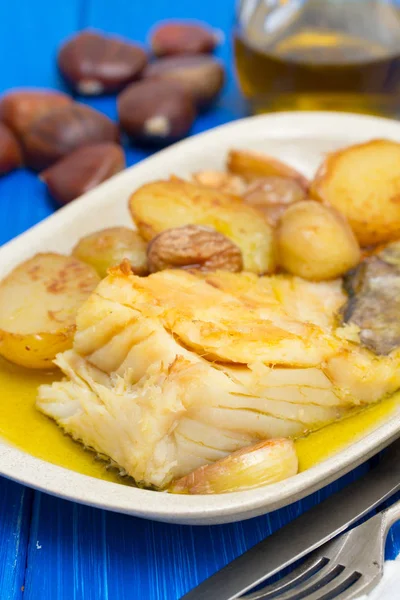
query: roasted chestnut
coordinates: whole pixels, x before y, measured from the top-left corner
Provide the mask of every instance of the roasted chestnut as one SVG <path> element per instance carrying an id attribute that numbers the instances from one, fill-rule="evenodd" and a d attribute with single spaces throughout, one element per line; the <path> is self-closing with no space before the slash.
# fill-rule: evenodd
<path id="1" fill-rule="evenodd" d="M 249 184 L 247 189 L 243 195 L 245 202 L 255 207 L 263 212 L 269 223 L 273 226 L 277 224 L 289 205 L 306 199 L 307 195 L 302 185 L 294 178 L 275 175 L 258 179 Z"/>
<path id="2" fill-rule="evenodd" d="M 219 94 L 224 82 L 224 68 L 221 62 L 211 56 L 203 55 L 174 56 L 162 58 L 148 65 L 144 71 L 143 76 L 146 79 L 156 79 L 176 82 L 182 85 L 188 92 L 192 94 L 197 105 L 201 106 L 209 104 Z"/>
<path id="3" fill-rule="evenodd" d="M 22 140 L 26 164 L 34 170 L 41 170 L 46 168 L 79 147 L 100 142 L 119 142 L 119 131 L 117 125 L 103 114 L 85 105 L 75 103 L 55 110 L 36 121 L 32 125 L 25 133 Z"/>
<path id="4" fill-rule="evenodd" d="M 72 104 L 73 100 L 70 96 L 58 91 L 47 89 L 22 89 L 13 89 L 5 93 L 0 99 L 0 120 L 4 122 L 17 136 L 21 136 L 32 124 L 36 120 L 42 117 L 46 114 L 56 109 Z"/>
<path id="5" fill-rule="evenodd" d="M 178 139 L 186 135 L 191 127 L 196 115 L 195 106 L 191 95 L 181 86 L 168 81 L 156 80 L 144 80 L 132 84 L 121 93 L 118 98 L 118 115 L 122 127 L 131 138 L 147 142 L 164 143 Z"/>
<path id="6" fill-rule="evenodd" d="M 147 54 L 140 46 L 118 37 L 110 36 L 98 31 L 87 30 L 78 33 L 63 44 L 58 55 L 58 65 L 61 73 L 74 90 L 83 95 L 98 95 L 118 91 L 137 78 L 147 63 Z"/>
<path id="7" fill-rule="evenodd" d="M 181 21 L 166 21 L 156 26 L 153 30 L 150 37 L 150 44 L 155 55 L 162 56 L 181 54 L 193 54 L 208 53 L 213 51 L 220 41 L 221 37 L 221 33 L 212 29 L 206 25 Z"/>
<path id="8" fill-rule="evenodd" d="M 125 159 L 122 147 L 114 143 L 100 143 L 79 148 L 41 173 L 40 177 L 46 184 L 50 194 L 61 206 L 70 202 L 120 171 L 125 167 Z"/>
<path id="9" fill-rule="evenodd" d="M 10 129 L 2 123 L 0 123 L 0 175 L 3 175 L 22 165 L 22 156 L 19 144 L 16 138 Z"/>

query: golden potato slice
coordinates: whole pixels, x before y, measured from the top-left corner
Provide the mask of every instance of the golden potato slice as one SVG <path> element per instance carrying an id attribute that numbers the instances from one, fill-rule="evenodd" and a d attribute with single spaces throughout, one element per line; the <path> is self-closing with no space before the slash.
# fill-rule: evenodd
<path id="1" fill-rule="evenodd" d="M 290 273 L 313 281 L 329 280 L 340 276 L 358 264 L 361 259 L 360 248 L 352 230 L 343 216 L 333 208 L 314 201 L 309 200 L 295 203 L 289 206 L 281 218 L 277 231 L 277 248 L 279 264 Z"/>
<path id="2" fill-rule="evenodd" d="M 191 224 L 210 226 L 233 241 L 242 250 L 244 269 L 260 274 L 272 271 L 274 266 L 274 243 L 272 229 L 260 213 L 255 209 L 245 204 L 237 197 L 204 186 L 182 181 L 171 180 L 167 181 L 158 181 L 144 185 L 131 195 L 129 205 L 132 216 L 141 234 L 146 240 L 150 240 L 163 231 Z"/>
<path id="3" fill-rule="evenodd" d="M 115 227 L 97 231 L 86 236 L 79 241 L 72 251 L 72 255 L 95 268 L 100 277 L 105 277 L 109 268 L 120 264 L 124 259 L 128 260 L 134 273 L 138 275 L 144 275 L 148 273 L 146 251 L 147 245 L 138 232 L 125 227 Z"/>
<path id="4" fill-rule="evenodd" d="M 227 161 L 227 167 L 228 171 L 236 175 L 240 176 L 244 179 L 249 182 L 262 178 L 273 176 L 278 176 L 291 178 L 298 182 L 306 191 L 309 185 L 308 181 L 302 174 L 292 167 L 266 154 L 245 150 L 232 149 L 228 154 Z"/>
<path id="5" fill-rule="evenodd" d="M 192 174 L 193 182 L 199 184 L 216 189 L 226 193 L 238 195 L 240 196 L 244 194 L 247 188 L 247 185 L 241 177 L 223 171 L 211 170 L 204 170 Z"/>
<path id="6" fill-rule="evenodd" d="M 0 355 L 17 364 L 31 368 L 51 368 L 55 355 L 69 348 L 72 344 L 77 310 L 101 280 L 94 269 L 73 257 L 69 257 L 53 253 L 39 254 L 17 266 L 7 277 L 0 282 Z"/>
<path id="7" fill-rule="evenodd" d="M 361 245 L 368 246 L 400 238 L 400 144 L 389 140 L 379 139 L 345 148 L 329 155 L 319 169 L 311 186 L 310 193 L 314 199 L 333 206 L 346 216 Z"/>

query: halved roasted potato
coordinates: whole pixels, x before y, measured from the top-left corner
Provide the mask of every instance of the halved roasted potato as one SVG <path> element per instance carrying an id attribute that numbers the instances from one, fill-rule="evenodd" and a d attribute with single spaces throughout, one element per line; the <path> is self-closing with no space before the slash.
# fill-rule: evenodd
<path id="1" fill-rule="evenodd" d="M 125 227 L 114 227 L 97 231 L 86 236 L 77 243 L 72 252 L 73 256 L 94 267 L 101 277 L 105 277 L 109 268 L 118 265 L 126 258 L 129 262 L 133 272 L 137 275 L 144 275 L 148 273 L 146 251 L 147 245 L 138 232 Z"/>
<path id="2" fill-rule="evenodd" d="M 52 361 L 57 354 L 69 348 L 72 344 L 72 339 L 75 329 L 75 319 L 77 311 L 99 282 L 100 278 L 92 267 L 74 258 L 53 253 L 39 254 L 17 266 L 7 277 L 0 282 L 0 355 L 15 363 L 26 367 L 39 369 L 52 368 Z"/>
<path id="3" fill-rule="evenodd" d="M 378 244 L 400 238 L 400 144 L 393 141 L 380 139 L 344 148 L 329 155 L 319 169 L 311 185 L 310 194 L 314 199 L 333 206 L 346 216 L 361 245 L 365 246 Z"/>
<path id="4" fill-rule="evenodd" d="M 341 276 L 360 262 L 361 256 L 359 245 L 355 236 L 344 216 L 332 207 L 310 200 L 306 200 L 290 205 L 281 218 L 277 230 L 277 248 L 279 264 L 289 273 L 307 279 L 317 281 L 333 279 Z"/>
<path id="5" fill-rule="evenodd" d="M 192 178 L 194 183 L 199 184 L 216 189 L 229 194 L 234 194 L 240 196 L 244 194 L 247 188 L 247 185 L 243 178 L 228 172 L 215 170 L 204 170 L 193 173 Z"/>
<path id="6" fill-rule="evenodd" d="M 227 161 L 227 168 L 229 172 L 239 176 L 249 182 L 254 180 L 271 176 L 278 176 L 291 178 L 295 180 L 307 191 L 309 182 L 302 174 L 292 167 L 281 161 L 266 154 L 247 150 L 232 149 L 228 154 Z"/>
<path id="7" fill-rule="evenodd" d="M 274 243 L 272 229 L 261 214 L 255 209 L 247 205 L 239 198 L 204 186 L 182 181 L 171 180 L 167 181 L 158 181 L 144 185 L 132 194 L 129 205 L 132 216 L 141 234 L 148 241 L 165 230 L 192 224 L 210 226 L 233 241 L 242 251 L 244 269 L 260 274 L 273 271 L 274 265 Z"/>

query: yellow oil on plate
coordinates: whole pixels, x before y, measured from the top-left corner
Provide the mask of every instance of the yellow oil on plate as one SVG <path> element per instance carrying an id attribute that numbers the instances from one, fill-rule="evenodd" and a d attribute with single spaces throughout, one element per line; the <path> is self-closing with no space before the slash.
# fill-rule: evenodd
<path id="1" fill-rule="evenodd" d="M 37 389 L 40 384 L 49 383 L 60 378 L 60 373 L 44 373 L 21 368 L 0 359 L 0 436 L 17 447 L 36 457 L 83 474 L 109 481 L 124 483 L 124 479 L 120 477 L 116 471 L 108 469 L 105 462 L 96 458 L 95 454 L 65 435 L 55 422 L 36 410 L 35 403 Z M 400 406 L 400 393 L 378 403 L 363 409 L 352 415 L 324 427 L 296 440 L 296 448 L 299 459 L 300 472 L 309 468 L 356 441 L 379 424 Z"/>
<path id="2" fill-rule="evenodd" d="M 146 518 L 186 524 L 215 524 L 237 521 L 259 515 L 297 501 L 341 476 L 386 446 L 400 434 L 400 403 L 399 394 L 295 441 L 300 463 L 300 473 L 281 482 L 237 493 L 195 496 L 160 493 L 124 485 L 118 475 L 106 469 L 106 463 L 95 459 L 95 455 L 65 435 L 57 426 L 34 408 L 37 385 L 58 375 L 29 372 L 2 363 L 0 367 L 0 474 L 52 494 L 75 501 Z M 224 168 L 225 155 L 232 147 L 264 152 L 288 163 L 311 179 L 324 155 L 341 147 L 377 138 L 388 138 L 400 142 L 400 122 L 392 120 L 360 115 L 312 111 L 308 112 L 280 112 L 242 119 L 190 138 L 168 148 L 111 178 L 0 249 L 0 279 L 17 264 L 37 253 L 53 251 L 68 254 L 80 238 L 92 232 L 106 227 L 126 225 L 130 220 L 127 206 L 130 193 L 146 182 L 167 178 L 172 174 L 185 178 L 195 171 Z"/>

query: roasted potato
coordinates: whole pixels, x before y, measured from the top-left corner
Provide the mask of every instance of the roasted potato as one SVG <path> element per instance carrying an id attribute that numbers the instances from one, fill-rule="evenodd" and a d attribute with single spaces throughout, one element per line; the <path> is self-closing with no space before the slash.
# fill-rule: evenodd
<path id="1" fill-rule="evenodd" d="M 129 205 L 132 216 L 142 236 L 149 241 L 163 231 L 191 224 L 210 226 L 233 241 L 242 251 L 244 269 L 260 274 L 272 271 L 274 266 L 274 243 L 272 229 L 257 210 L 243 203 L 241 199 L 210 188 L 183 181 L 171 180 L 167 181 L 158 181 L 144 185 L 131 195 Z"/>
<path id="2" fill-rule="evenodd" d="M 0 355 L 17 364 L 31 368 L 43 369 L 52 367 L 52 361 L 58 353 L 71 347 L 75 326 L 75 316 L 80 306 L 101 280 L 94 269 L 75 258 L 52 253 L 38 254 L 17 266 L 7 277 L 0 282 Z"/>
<path id="3" fill-rule="evenodd" d="M 245 150 L 232 149 L 228 154 L 227 161 L 227 168 L 229 172 L 239 176 L 248 182 L 258 179 L 271 176 L 278 176 L 291 178 L 298 182 L 306 191 L 309 185 L 308 181 L 302 174 L 292 167 L 266 154 Z"/>
<path id="4" fill-rule="evenodd" d="M 289 273 L 314 281 L 333 279 L 341 275 L 358 264 L 361 258 L 360 248 L 353 232 L 343 216 L 333 208 L 310 200 L 296 203 L 288 207 L 281 219 L 277 231 L 277 248 L 279 264 Z"/>
<path id="5" fill-rule="evenodd" d="M 346 216 L 357 238 L 362 246 L 374 245 L 400 238 L 400 144 L 389 140 L 379 140 L 379 139 L 345 148 L 329 155 L 319 169 L 311 185 L 310 194 L 314 199 L 333 206 Z"/>
<path id="6" fill-rule="evenodd" d="M 219 190 L 226 193 L 242 196 L 245 193 L 247 186 L 246 182 L 240 177 L 223 171 L 213 170 L 205 170 L 194 173 L 192 176 L 194 183 L 196 183 Z"/>
<path id="7" fill-rule="evenodd" d="M 147 267 L 146 244 L 138 232 L 124 227 L 114 227 L 98 231 L 88 235 L 81 239 L 74 248 L 72 252 L 72 255 L 95 268 L 98 273 L 102 278 L 106 276 L 109 268 L 121 263 L 123 259 L 127 259 L 131 266 L 133 272 L 138 275 L 145 275 L 148 271 Z"/>

